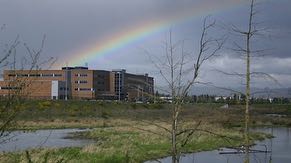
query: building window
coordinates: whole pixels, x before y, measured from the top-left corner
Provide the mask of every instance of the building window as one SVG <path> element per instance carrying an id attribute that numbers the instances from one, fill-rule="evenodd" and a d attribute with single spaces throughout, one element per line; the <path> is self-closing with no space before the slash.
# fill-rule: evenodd
<path id="1" fill-rule="evenodd" d="M 81 83 L 89 83 L 85 80 L 80 80 L 82 81 L 78 81 Z"/>
<path id="2" fill-rule="evenodd" d="M 68 92 L 69 88 L 64 87 L 60 87 L 61 92 L 62 90 L 66 90 L 66 88 Z"/>
<path id="3" fill-rule="evenodd" d="M 93 91 L 93 89 L 91 88 L 75 88 L 75 91 Z"/>
<path id="4" fill-rule="evenodd" d="M 54 74 L 55 77 L 61 77 L 63 75 L 61 74 Z"/>
<path id="5" fill-rule="evenodd" d="M 42 74 L 43 77 L 53 77 L 53 74 Z"/>
<path id="6" fill-rule="evenodd" d="M 19 87 L 0 87 L 0 91 L 1 89 L 4 90 L 17 90 L 21 88 Z"/>
<path id="7" fill-rule="evenodd" d="M 16 76 L 24 77 L 28 77 L 30 75 L 26 74 L 19 74 Z"/>
<path id="8" fill-rule="evenodd" d="M 97 84 L 101 84 L 99 85 L 104 84 L 104 81 L 100 82 L 102 81 L 100 81 L 98 82 L 97 83 Z"/>
<path id="9" fill-rule="evenodd" d="M 80 74 L 80 77 L 87 77 L 89 75 L 85 74 Z"/>
<path id="10" fill-rule="evenodd" d="M 33 77 L 40 77 L 40 74 L 31 74 L 28 76 Z"/>
<path id="11" fill-rule="evenodd" d="M 89 88 L 81 88 L 78 90 L 83 91 L 91 91 L 93 89 Z"/>
<path id="12" fill-rule="evenodd" d="M 76 84 L 85 84 L 89 82 L 85 80 L 81 80 L 79 81 L 75 81 Z"/>
<path id="13" fill-rule="evenodd" d="M 75 77 L 87 77 L 89 75 L 87 74 L 75 74 Z"/>

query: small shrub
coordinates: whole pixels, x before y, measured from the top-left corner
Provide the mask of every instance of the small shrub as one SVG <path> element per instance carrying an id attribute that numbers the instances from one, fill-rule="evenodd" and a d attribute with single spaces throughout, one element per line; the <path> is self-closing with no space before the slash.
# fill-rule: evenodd
<path id="1" fill-rule="evenodd" d="M 135 103 L 133 103 L 130 105 L 132 109 L 136 109 L 137 108 L 137 104 Z"/>
<path id="2" fill-rule="evenodd" d="M 102 110 L 101 115 L 102 118 L 107 119 L 110 117 L 110 113 L 106 111 Z"/>
<path id="3" fill-rule="evenodd" d="M 50 101 L 41 101 L 43 102 L 39 102 L 38 105 L 38 109 L 42 110 L 51 108 L 51 104 L 52 105 Z"/>

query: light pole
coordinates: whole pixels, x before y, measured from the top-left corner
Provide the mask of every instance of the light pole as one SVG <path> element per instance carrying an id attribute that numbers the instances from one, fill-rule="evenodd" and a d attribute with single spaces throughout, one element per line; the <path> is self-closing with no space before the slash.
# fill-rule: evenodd
<path id="1" fill-rule="evenodd" d="M 66 64 L 66 68 L 65 75 L 66 80 L 65 93 L 65 99 L 67 102 L 68 96 L 68 64 Z"/>
<path id="2" fill-rule="evenodd" d="M 137 93 L 138 101 L 140 101 L 140 97 L 139 93 L 140 89 L 140 85 L 138 85 L 137 88 Z"/>
<path id="3" fill-rule="evenodd" d="M 117 72 L 118 76 L 118 86 L 119 90 L 118 88 L 119 92 L 119 102 L 121 99 L 121 89 L 120 84 L 121 86 L 120 79 L 121 79 L 120 76 L 120 72 Z"/>

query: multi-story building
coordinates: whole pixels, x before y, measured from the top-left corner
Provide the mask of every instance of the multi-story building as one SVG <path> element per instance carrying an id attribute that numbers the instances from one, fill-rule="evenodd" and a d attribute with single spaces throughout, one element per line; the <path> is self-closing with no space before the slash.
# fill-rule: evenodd
<path id="1" fill-rule="evenodd" d="M 30 98 L 57 99 L 95 99 L 118 100 L 128 100 L 132 101 L 141 100 L 145 100 L 153 94 L 153 78 L 147 75 L 137 75 L 126 73 L 126 70 L 115 70 L 111 71 L 99 70 L 90 70 L 86 67 L 63 67 L 62 70 L 4 70 L 4 81 L 0 81 L 0 96 L 6 96 L 10 94 L 16 94 Z"/>
<path id="2" fill-rule="evenodd" d="M 44 99 L 49 98 L 55 99 L 64 98 L 65 94 L 65 73 L 61 70 L 4 70 L 4 81 L 0 81 L 0 96 L 16 95 L 16 94 L 24 97 Z"/>
<path id="3" fill-rule="evenodd" d="M 118 98 L 119 99 L 123 100 L 125 99 L 131 101 L 145 101 L 149 99 L 154 93 L 154 81 L 153 77 L 149 77 L 148 74 L 142 75 L 138 75 L 134 74 L 126 73 L 126 70 L 122 69 L 118 70 L 114 70 L 112 71 L 115 75 L 115 81 L 114 86 L 115 84 L 115 93 Z"/>

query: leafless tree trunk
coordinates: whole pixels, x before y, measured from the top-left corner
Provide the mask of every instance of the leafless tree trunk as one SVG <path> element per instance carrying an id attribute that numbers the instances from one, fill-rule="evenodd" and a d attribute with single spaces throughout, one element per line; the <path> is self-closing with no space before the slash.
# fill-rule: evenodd
<path id="1" fill-rule="evenodd" d="M 246 154 L 245 163 L 249 163 L 249 144 L 250 146 L 249 139 L 249 111 L 250 93 L 250 40 L 252 36 L 253 31 L 252 29 L 253 19 L 254 11 L 253 13 L 254 0 L 251 0 L 251 4 L 250 11 L 249 19 L 248 32 L 244 35 L 246 35 L 246 96 L 245 115 L 245 144 L 246 148 L 245 150 Z"/>
<path id="2" fill-rule="evenodd" d="M 249 114 L 251 93 L 250 86 L 251 74 L 250 70 L 251 54 L 251 44 L 252 38 L 256 33 L 257 32 L 255 28 L 254 29 L 254 24 L 253 20 L 255 15 L 254 8 L 255 0 L 251 0 L 250 3 L 250 8 L 248 22 L 247 30 L 245 31 L 240 30 L 234 26 L 233 31 L 240 34 L 244 37 L 246 42 L 245 44 L 245 48 L 238 46 L 239 48 L 236 50 L 245 53 L 246 70 L 245 79 L 246 82 L 245 91 L 246 98 L 245 101 L 245 117 L 244 132 L 244 136 L 245 142 L 244 140 L 245 152 L 245 157 L 244 161 L 245 163 L 249 163 L 249 151 L 250 145 L 249 130 L 250 112 Z"/>
<path id="3" fill-rule="evenodd" d="M 170 135 L 171 143 L 171 147 L 172 163 L 178 163 L 180 158 L 181 153 L 181 149 L 186 145 L 190 138 L 196 130 L 200 123 L 192 128 L 182 128 L 179 120 L 181 111 L 183 107 L 184 101 L 187 95 L 194 84 L 199 82 L 198 79 L 202 65 L 208 60 L 213 57 L 221 50 L 225 40 L 224 38 L 220 39 L 215 39 L 209 36 L 209 31 L 215 26 L 215 21 L 209 21 L 208 17 L 206 17 L 203 23 L 202 32 L 200 37 L 198 51 L 196 54 L 192 54 L 185 52 L 184 47 L 184 42 L 185 40 L 174 43 L 173 44 L 172 33 L 170 29 L 169 35 L 169 39 L 165 43 L 165 53 L 164 60 L 157 57 L 153 58 L 150 56 L 154 64 L 159 71 L 162 77 L 166 83 L 168 87 L 168 93 L 172 96 L 171 111 L 171 129 L 165 129 Z M 176 51 L 181 50 L 180 53 Z"/>
<path id="4" fill-rule="evenodd" d="M 32 81 L 27 77 L 17 78 L 16 73 L 14 78 L 9 79 L 7 86 L 8 88 L 8 95 L 0 100 L 3 105 L 0 109 L 0 138 L 2 138 L 0 143 L 7 141 L 5 137 L 10 138 L 6 136 L 8 136 L 11 129 L 15 127 L 16 123 L 15 119 L 21 108 L 24 102 L 24 97 L 29 96 L 26 88 L 30 85 Z M 30 49 L 28 45 L 24 43 L 23 46 L 27 49 L 28 57 L 23 57 L 20 61 L 20 56 L 17 56 L 16 48 L 21 45 L 17 35 L 15 40 L 3 50 L 3 55 L 1 54 L 0 60 L 0 64 L 1 70 L 6 69 L 4 68 L 10 67 L 10 69 L 14 74 L 16 70 L 23 70 L 23 69 L 31 71 L 32 70 L 40 70 L 41 67 L 46 66 L 50 66 L 56 61 L 52 58 L 45 60 L 41 59 L 41 53 L 44 46 L 45 35 L 41 43 L 41 47 L 38 50 Z"/>
<path id="5" fill-rule="evenodd" d="M 255 22 L 254 19 L 257 12 L 255 10 L 256 0 L 250 0 L 250 4 L 248 16 L 247 28 L 246 30 L 242 30 L 235 26 L 232 27 L 231 31 L 238 35 L 243 37 L 245 41 L 245 45 L 244 46 L 240 46 L 240 45 L 236 43 L 234 44 L 235 48 L 233 50 L 238 53 L 244 55 L 244 59 L 246 64 L 245 74 L 235 73 L 225 73 L 223 74 L 237 76 L 243 78 L 245 78 L 245 100 L 244 133 L 244 139 L 245 157 L 244 161 L 245 163 L 249 163 L 250 161 L 249 155 L 250 147 L 250 136 L 249 132 L 250 118 L 250 110 L 251 88 L 251 79 L 255 77 L 264 77 L 272 80 L 276 82 L 277 83 L 276 79 L 275 79 L 271 76 L 265 73 L 261 72 L 251 72 L 251 61 L 252 57 L 256 57 L 253 55 L 264 52 L 266 50 L 254 50 L 252 47 L 254 43 L 252 41 L 254 40 L 254 36 L 262 36 L 261 32 L 265 31 L 265 28 L 258 28 L 257 25 L 258 23 Z"/>

